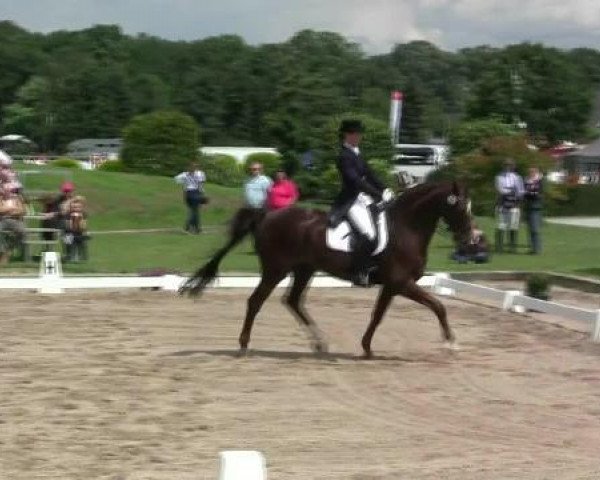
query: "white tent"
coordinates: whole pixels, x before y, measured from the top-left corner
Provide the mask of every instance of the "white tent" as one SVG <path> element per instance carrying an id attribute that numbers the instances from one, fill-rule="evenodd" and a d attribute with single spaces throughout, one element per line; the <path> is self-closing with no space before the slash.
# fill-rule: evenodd
<path id="1" fill-rule="evenodd" d="M 32 143 L 32 141 L 26 137 L 22 135 L 14 134 L 10 134 L 0 137 L 0 141 L 11 142 L 15 142 Z"/>
<path id="2" fill-rule="evenodd" d="M 11 165 L 13 162 L 12 158 L 7 154 L 4 151 L 0 150 L 0 164 L 3 165 Z"/>

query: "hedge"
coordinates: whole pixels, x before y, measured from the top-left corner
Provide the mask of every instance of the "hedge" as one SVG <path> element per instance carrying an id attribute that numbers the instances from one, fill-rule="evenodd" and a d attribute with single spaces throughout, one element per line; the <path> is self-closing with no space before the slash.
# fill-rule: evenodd
<path id="1" fill-rule="evenodd" d="M 208 156 L 202 156 L 199 163 L 199 167 L 206 175 L 208 183 L 214 183 L 220 185 L 234 187 L 238 187 L 243 184 L 246 177 L 243 166 L 239 164 L 234 157 L 227 155 L 212 155 Z"/>
<path id="2" fill-rule="evenodd" d="M 545 214 L 551 216 L 600 216 L 600 185 L 579 185 L 567 187 L 566 193 L 567 199 L 564 201 L 555 202 L 545 208 Z"/>

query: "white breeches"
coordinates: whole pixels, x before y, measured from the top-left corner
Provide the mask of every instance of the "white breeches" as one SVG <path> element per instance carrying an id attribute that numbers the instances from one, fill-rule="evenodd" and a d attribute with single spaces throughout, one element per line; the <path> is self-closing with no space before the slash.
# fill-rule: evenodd
<path id="1" fill-rule="evenodd" d="M 370 240 L 374 241 L 376 237 L 376 227 L 370 212 L 368 206 L 373 203 L 373 199 L 367 195 L 361 193 L 350 208 L 348 212 L 348 216 L 350 221 L 356 229 L 357 229 Z"/>
<path id="2" fill-rule="evenodd" d="M 497 228 L 500 230 L 518 230 L 520 221 L 520 209 L 517 207 L 511 208 L 507 208 L 497 207 Z"/>

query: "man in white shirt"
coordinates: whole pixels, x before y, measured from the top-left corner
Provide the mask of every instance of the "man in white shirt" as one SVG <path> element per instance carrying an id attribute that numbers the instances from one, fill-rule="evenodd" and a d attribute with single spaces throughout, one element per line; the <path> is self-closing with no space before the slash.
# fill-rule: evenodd
<path id="1" fill-rule="evenodd" d="M 495 177 L 495 187 L 498 195 L 496 208 L 497 224 L 495 248 L 497 252 L 503 252 L 503 247 L 505 234 L 508 230 L 509 235 L 510 249 L 512 253 L 516 253 L 517 247 L 517 241 L 520 219 L 520 204 L 524 194 L 524 186 L 522 177 L 515 170 L 515 162 L 511 159 L 506 159 L 504 163 L 504 170 Z"/>
<path id="2" fill-rule="evenodd" d="M 179 174 L 174 178 L 177 183 L 182 185 L 184 192 L 184 200 L 188 208 L 189 212 L 184 229 L 187 233 L 197 234 L 201 232 L 201 226 L 199 209 L 201 204 L 206 203 L 206 198 L 204 194 L 204 185 L 206 177 L 203 171 L 199 170 L 197 164 L 191 163 L 187 171 Z"/>
<path id="3" fill-rule="evenodd" d="M 251 175 L 246 181 L 244 187 L 244 196 L 246 205 L 252 208 L 261 209 L 265 207 L 268 193 L 273 183 L 273 181 L 268 177 L 262 174 L 262 164 L 258 163 L 253 163 L 250 168 Z"/>

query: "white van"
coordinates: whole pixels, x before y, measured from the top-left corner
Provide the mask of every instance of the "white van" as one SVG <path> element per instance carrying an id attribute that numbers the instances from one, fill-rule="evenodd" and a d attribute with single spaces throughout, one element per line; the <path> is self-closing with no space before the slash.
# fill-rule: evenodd
<path id="1" fill-rule="evenodd" d="M 449 149 L 447 145 L 423 144 L 397 144 L 394 148 L 392 173 L 397 174 L 404 172 L 413 178 L 417 182 L 422 182 L 428 173 L 448 163 Z"/>

